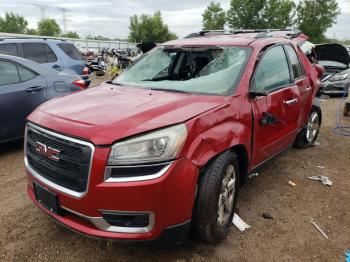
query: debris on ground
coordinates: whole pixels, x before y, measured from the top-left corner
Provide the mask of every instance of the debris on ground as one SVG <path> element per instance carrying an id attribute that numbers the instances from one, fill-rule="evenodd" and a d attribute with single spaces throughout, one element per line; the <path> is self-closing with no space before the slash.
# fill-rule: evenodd
<path id="1" fill-rule="evenodd" d="M 310 222 L 314 225 L 323 236 L 327 239 L 330 239 L 328 237 L 324 232 L 315 222 L 311 220 Z"/>
<path id="2" fill-rule="evenodd" d="M 294 182 L 290 180 L 289 182 L 288 180 L 288 184 L 293 187 L 297 186 L 296 185 L 296 183 L 294 183 Z"/>
<path id="3" fill-rule="evenodd" d="M 259 173 L 253 173 L 249 175 L 249 179 L 252 179 L 254 177 L 258 177 Z"/>
<path id="4" fill-rule="evenodd" d="M 321 144 L 319 142 L 315 141 L 313 145 L 316 146 L 320 146 Z"/>
<path id="5" fill-rule="evenodd" d="M 237 227 L 241 232 L 246 231 L 244 230 L 251 228 L 249 227 L 252 227 L 247 224 L 235 213 L 233 217 L 233 222 L 232 220 L 233 225 Z"/>
<path id="6" fill-rule="evenodd" d="M 324 169 L 326 168 L 323 166 L 317 166 L 317 168 Z"/>
<path id="7" fill-rule="evenodd" d="M 265 211 L 262 215 L 263 218 L 268 219 L 274 219 L 274 218 L 270 213 L 266 212 Z"/>
<path id="8" fill-rule="evenodd" d="M 307 178 L 313 180 L 317 181 L 321 181 L 323 185 L 327 186 L 331 186 L 333 183 L 328 177 L 324 176 L 312 176 Z"/>

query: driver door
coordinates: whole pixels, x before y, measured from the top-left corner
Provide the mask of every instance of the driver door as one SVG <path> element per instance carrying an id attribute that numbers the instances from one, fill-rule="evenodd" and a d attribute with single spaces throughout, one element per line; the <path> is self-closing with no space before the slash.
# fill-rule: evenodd
<path id="1" fill-rule="evenodd" d="M 300 112 L 300 102 L 301 100 L 299 88 L 292 80 L 291 70 L 284 47 L 281 44 L 267 49 L 262 56 L 257 66 L 252 79 L 251 92 L 255 92 L 255 98 L 252 99 L 251 104 L 254 117 L 253 142 L 253 148 L 252 167 L 256 167 L 262 163 L 285 149 L 292 144 L 296 136 L 298 129 L 298 120 Z"/>

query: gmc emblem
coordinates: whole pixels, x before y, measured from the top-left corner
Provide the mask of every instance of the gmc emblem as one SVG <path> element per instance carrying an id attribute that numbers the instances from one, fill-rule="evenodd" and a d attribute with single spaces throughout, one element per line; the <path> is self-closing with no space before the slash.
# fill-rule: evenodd
<path id="1" fill-rule="evenodd" d="M 36 152 L 37 152 L 42 156 L 48 159 L 58 162 L 60 159 L 60 158 L 56 156 L 61 152 L 59 150 L 55 149 L 44 144 L 39 142 L 36 142 L 35 147 Z"/>

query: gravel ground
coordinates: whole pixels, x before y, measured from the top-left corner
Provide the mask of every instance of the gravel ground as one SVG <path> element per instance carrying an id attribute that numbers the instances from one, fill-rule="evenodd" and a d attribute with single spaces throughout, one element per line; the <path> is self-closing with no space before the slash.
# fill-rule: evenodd
<path id="1" fill-rule="evenodd" d="M 241 191 L 238 207 L 238 213 L 252 227 L 243 233 L 233 228 L 225 241 L 216 246 L 205 244 L 194 236 L 185 245 L 169 249 L 135 246 L 117 242 L 108 242 L 101 240 L 93 240 L 72 232 L 58 225 L 34 206 L 26 195 L 26 179 L 24 174 L 22 142 L 0 145 L 0 261 L 328 261 L 344 261 L 344 252 L 350 249 L 350 163 L 350 138 L 336 135 L 330 131 L 335 124 L 335 117 L 339 99 L 330 99 L 323 102 L 324 121 L 319 139 L 320 144 L 306 150 L 291 149 L 249 182 Z M 313 175 L 325 175 L 330 177 L 334 185 L 326 188 L 321 183 L 309 180 L 305 177 Z M 325 239 L 310 222 L 312 218 L 325 232 L 330 239 Z M 275 219 L 267 220 L 260 215 L 264 212 L 269 212 Z M 94 82 L 106 81 L 108 77 L 99 77 Z M 289 179 L 296 183 L 295 187 L 288 185 Z M 350 121 L 345 122 L 350 126 Z"/>

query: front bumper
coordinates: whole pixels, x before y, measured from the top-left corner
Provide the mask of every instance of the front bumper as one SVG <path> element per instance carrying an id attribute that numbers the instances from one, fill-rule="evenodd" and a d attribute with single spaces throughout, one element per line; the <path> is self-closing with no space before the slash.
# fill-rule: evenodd
<path id="1" fill-rule="evenodd" d="M 350 87 L 350 80 L 346 79 L 348 80 L 336 81 L 329 81 L 321 82 L 320 88 L 322 93 L 327 94 L 347 94 Z"/>
<path id="2" fill-rule="evenodd" d="M 185 225 L 180 228 L 189 228 L 186 224 L 191 220 L 196 188 L 198 173 L 198 168 L 192 164 L 190 160 L 183 158 L 174 161 L 162 176 L 149 180 L 130 182 L 105 182 L 105 169 L 110 149 L 97 147 L 94 152 L 88 186 L 86 194 L 79 198 L 64 193 L 45 183 L 36 177 L 27 169 L 28 186 L 27 190 L 30 198 L 40 209 L 60 223 L 71 229 L 92 237 L 137 241 L 147 241 L 157 239 L 166 233 L 169 228 L 175 228 L 179 225 Z M 110 225 L 103 219 L 102 212 L 106 210 L 116 212 L 146 213 L 150 215 L 150 225 L 140 230 L 131 230 L 114 227 Z M 36 199 L 33 186 L 34 182 L 57 194 L 59 203 L 62 208 L 65 212 L 59 215 L 51 212 L 40 204 Z"/>

